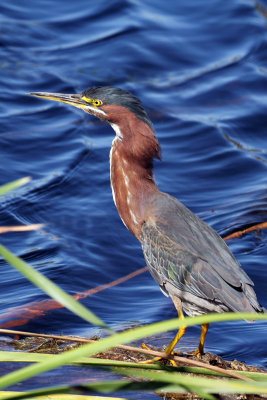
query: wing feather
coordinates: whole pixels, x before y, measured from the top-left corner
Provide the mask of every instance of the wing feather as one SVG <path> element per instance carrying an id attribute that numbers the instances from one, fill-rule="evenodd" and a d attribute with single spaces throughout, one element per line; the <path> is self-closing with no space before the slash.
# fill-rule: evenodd
<path id="1" fill-rule="evenodd" d="M 215 304 L 221 304 L 227 309 L 237 311 L 246 311 L 261 310 L 252 287 L 253 283 L 241 267 L 224 242 L 217 233 L 182 204 L 170 195 L 162 194 L 153 199 L 150 208 L 150 216 L 142 227 L 142 245 L 146 261 L 152 275 L 164 292 L 176 289 L 177 293 L 187 293 Z"/>

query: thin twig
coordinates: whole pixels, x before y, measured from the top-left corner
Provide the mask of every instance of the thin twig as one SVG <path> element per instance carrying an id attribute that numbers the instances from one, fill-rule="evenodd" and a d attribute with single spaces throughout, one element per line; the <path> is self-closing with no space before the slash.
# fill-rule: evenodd
<path id="1" fill-rule="evenodd" d="M 223 238 L 225 240 L 227 240 L 235 238 L 239 238 L 244 235 L 244 234 L 249 233 L 256 230 L 259 230 L 267 228 L 267 222 L 263 222 L 252 226 L 246 229 L 234 232 L 231 234 L 230 234 Z"/>
<path id="2" fill-rule="evenodd" d="M 47 311 L 63 308 L 65 307 L 57 301 L 53 299 L 49 299 L 47 300 L 41 300 L 43 301 L 29 303 L 13 308 L 6 312 L 1 314 L 0 318 L 0 328 L 9 328 L 24 325 L 36 317 L 46 315 Z M 115 286 L 132 278 L 139 275 L 148 270 L 148 267 L 143 267 L 127 275 L 110 282 L 106 284 L 95 287 L 83 292 L 79 292 L 72 296 L 75 300 L 79 300 L 100 292 L 110 287 Z M 5 322 L 1 322 L 1 321 L 8 320 Z"/>
<path id="3" fill-rule="evenodd" d="M 45 225 L 43 224 L 30 224 L 30 225 L 12 226 L 6 226 L 0 227 L 0 234 L 6 233 L 9 232 L 18 232 L 36 230 L 41 228 Z"/>
<path id="4" fill-rule="evenodd" d="M 82 298 L 86 298 L 88 295 L 92 295 L 111 287 L 116 286 L 143 273 L 148 270 L 148 267 L 143 267 L 133 272 L 115 280 L 103 285 L 100 285 L 96 287 L 83 292 L 77 293 L 77 294 L 73 296 L 76 300 L 78 300 Z"/>
<path id="5" fill-rule="evenodd" d="M 166 353 L 137 347 L 125 345 L 119 345 L 115 347 L 121 349 L 128 351 L 136 352 L 145 354 L 166 359 L 172 359 L 177 362 L 194 366 L 199 367 L 205 368 L 216 372 L 224 374 L 230 377 L 247 381 L 253 381 L 251 378 L 247 377 L 231 371 L 232 370 L 225 369 L 198 361 L 179 356 L 167 355 Z M 84 343 L 95 342 L 95 340 L 81 337 L 73 337 L 65 336 L 34 333 L 29 332 L 12 330 L 6 329 L 0 329 L 0 333 L 16 335 L 28 336 L 49 338 L 52 339 L 63 340 L 71 342 L 77 342 Z"/>

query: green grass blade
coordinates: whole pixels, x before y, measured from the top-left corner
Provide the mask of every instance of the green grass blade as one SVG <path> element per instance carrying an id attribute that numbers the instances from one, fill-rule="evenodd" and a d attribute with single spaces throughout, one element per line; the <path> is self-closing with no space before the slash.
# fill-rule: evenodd
<path id="1" fill-rule="evenodd" d="M 35 285 L 37 286 L 50 296 L 80 317 L 93 324 L 94 325 L 102 327 L 108 329 L 107 325 L 93 313 L 81 304 L 75 300 L 54 283 L 37 271 L 24 261 L 20 258 L 16 256 L 12 253 L 6 248 L 0 244 L 0 255 L 10 264 L 14 267 L 20 272 L 29 280 Z"/>
<path id="2" fill-rule="evenodd" d="M 224 379 L 222 380 L 199 377 L 194 377 L 173 372 L 163 372 L 143 370 L 131 370 L 123 368 L 121 369 L 117 368 L 113 368 L 112 371 L 124 376 L 131 376 L 154 380 L 156 382 L 162 382 L 184 386 L 191 389 L 196 388 L 197 391 L 201 391 L 209 393 L 244 393 L 249 394 L 262 393 L 266 393 L 267 387 L 267 381 L 263 382 L 248 382 L 236 380 L 228 380 Z"/>
<path id="3" fill-rule="evenodd" d="M 72 364 L 93 366 L 100 367 L 122 367 L 143 369 L 154 370 L 174 370 L 173 367 L 168 367 L 158 364 L 138 364 L 131 362 L 122 361 L 105 359 L 97 358 L 81 357 L 81 358 L 71 363 Z M 37 363 L 53 359 L 55 357 L 59 356 L 56 354 L 30 353 L 26 352 L 0 351 L 0 362 L 22 362 Z M 221 376 L 225 376 L 224 374 L 202 367 L 181 367 L 177 366 L 179 367 L 175 367 L 175 371 L 180 372 L 205 375 Z M 235 371 L 240 375 L 248 377 L 255 380 L 260 380 L 267 381 L 267 373 L 244 371 Z"/>
<path id="4" fill-rule="evenodd" d="M 8 392 L 0 391 L 0 398 L 7 400 L 19 400 L 32 398 L 40 400 L 43 399 L 47 400 L 47 397 L 52 400 L 53 398 L 58 399 L 60 394 L 64 394 L 63 400 L 75 400 L 77 391 L 80 395 L 81 391 L 84 397 L 77 396 L 78 400 L 100 400 L 99 396 L 97 397 L 87 396 L 87 394 L 94 393 L 108 394 L 113 392 L 126 391 L 140 392 L 141 391 L 156 391 L 166 393 L 170 393 L 174 392 L 179 393 L 186 393 L 186 388 L 179 385 L 171 385 L 160 382 L 145 381 L 135 382 L 131 380 L 121 380 L 117 381 L 99 382 L 87 384 L 80 384 L 78 386 L 61 386 L 37 389 L 26 392 Z M 214 400 L 214 397 L 206 393 L 199 391 L 203 398 L 209 400 Z M 104 396 L 103 399 L 116 400 L 124 400 L 121 398 L 112 398 Z"/>
<path id="5" fill-rule="evenodd" d="M 106 394 L 121 391 L 152 391 L 173 392 L 182 393 L 186 392 L 186 389 L 178 385 L 170 385 L 159 382 L 149 382 L 145 381 L 135 382 L 131 380 L 120 380 L 118 381 L 99 382 L 87 384 L 78 384 L 78 390 L 76 385 L 72 386 L 62 385 L 64 386 L 51 387 L 33 390 L 26 392 L 14 392 L 0 391 L 0 398 L 3 398 L 7 400 L 19 400 L 32 398 L 37 399 L 47 399 L 47 397 L 38 397 L 41 396 L 49 396 L 49 399 L 64 393 L 64 400 L 66 399 L 75 400 L 67 393 L 79 393 L 83 392 L 83 400 L 92 399 L 100 400 L 99 397 L 84 396 L 88 394 L 88 393 L 95 392 Z M 117 400 L 117 398 L 111 398 L 106 396 L 102 399 L 112 399 Z M 124 400 L 121 397 L 120 400 Z"/>
<path id="6" fill-rule="evenodd" d="M 119 344 L 124 344 L 156 334 L 176 329 L 185 325 L 190 326 L 209 322 L 207 316 L 208 315 L 193 317 L 188 317 L 182 320 L 174 319 L 156 323 L 146 326 L 137 328 L 110 336 L 94 343 L 90 343 L 59 355 L 55 359 L 42 362 L 36 365 L 26 367 L 8 374 L 0 378 L 0 389 L 2 389 L 20 381 L 25 380 L 40 373 L 45 372 L 71 362 L 77 361 L 80 357 L 89 356 L 109 349 Z M 225 313 L 223 314 L 211 314 L 209 317 L 214 321 L 222 321 L 243 319 L 263 319 L 267 320 L 267 315 L 265 314 L 242 313 L 238 314 L 232 313 Z"/>
<path id="7" fill-rule="evenodd" d="M 51 390 L 39 390 L 27 392 L 7 392 L 1 391 L 0 396 L 1 400 L 19 400 L 33 398 L 37 400 L 59 400 L 59 394 L 64 394 L 64 400 L 100 400 L 100 396 L 92 396 L 73 394 L 67 394 L 71 391 L 71 387 L 69 391 L 69 389 L 65 391 L 63 390 L 49 391 Z M 123 398 L 108 397 L 104 396 L 103 400 L 128 400 Z"/>
<path id="8" fill-rule="evenodd" d="M 5 194 L 24 185 L 28 183 L 31 179 L 30 177 L 26 177 L 19 179 L 4 185 L 0 186 L 0 196 Z"/>
<path id="9" fill-rule="evenodd" d="M 47 397 L 52 400 L 54 397 L 58 400 L 60 394 L 64 394 L 63 400 L 74 400 L 77 395 L 73 394 L 77 391 L 79 393 L 83 392 L 83 397 L 78 395 L 77 399 L 80 400 L 100 400 L 101 397 L 87 396 L 87 394 L 98 392 L 98 393 L 107 394 L 120 391 L 150 391 L 173 392 L 182 393 L 186 392 L 186 389 L 177 385 L 170 385 L 159 382 L 146 382 L 148 381 L 134 382 L 131 380 L 122 380 L 118 381 L 99 382 L 87 384 L 79 384 L 78 389 L 77 386 L 65 386 L 52 387 L 28 391 L 29 392 L 14 392 L 0 391 L 0 398 L 7 400 L 19 400 L 32 398 L 40 400 L 43 399 L 47 400 Z M 105 396 L 102 400 L 124 400 L 121 398 L 107 397 Z M 72 393 L 71 395 L 67 393 Z"/>

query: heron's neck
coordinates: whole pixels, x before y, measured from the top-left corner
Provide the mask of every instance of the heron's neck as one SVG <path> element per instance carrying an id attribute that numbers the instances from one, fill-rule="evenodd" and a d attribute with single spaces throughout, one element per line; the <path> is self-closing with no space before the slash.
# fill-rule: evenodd
<path id="1" fill-rule="evenodd" d="M 146 209 L 149 201 L 152 195 L 159 191 L 154 179 L 152 166 L 153 158 L 147 163 L 141 163 L 136 160 L 129 151 L 126 151 L 124 140 L 121 140 L 117 135 L 113 141 L 110 153 L 110 173 L 111 185 L 114 202 L 117 208 L 123 222 L 130 231 L 139 239 L 140 239 L 142 225 L 145 220 Z"/>

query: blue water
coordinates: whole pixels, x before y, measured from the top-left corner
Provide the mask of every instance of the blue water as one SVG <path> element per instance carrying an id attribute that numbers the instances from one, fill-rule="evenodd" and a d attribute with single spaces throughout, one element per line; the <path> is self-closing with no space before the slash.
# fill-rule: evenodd
<path id="1" fill-rule="evenodd" d="M 106 2 L 47 0 L 12 1 L 0 4 L 1 41 L 0 78 L 1 87 L 0 124 L 0 184 L 29 175 L 33 179 L 28 185 L 0 199 L 0 225 L 46 223 L 45 229 L 35 232 L 1 235 L 1 242 L 71 294 L 87 290 L 121 277 L 145 265 L 140 245 L 123 225 L 114 206 L 109 181 L 109 151 L 114 134 L 110 127 L 77 109 L 27 96 L 28 91 L 76 93 L 95 85 L 114 85 L 131 91 L 141 98 L 153 122 L 162 147 L 163 162 L 155 162 L 155 174 L 160 189 L 176 196 L 222 235 L 267 220 L 266 191 L 267 143 L 266 139 L 267 39 L 266 23 L 267 3 L 248 0 L 229 2 L 203 0 L 186 2 L 153 0 L 134 0 Z M 82 302 L 117 330 L 177 316 L 170 300 L 164 297 L 149 274 L 145 273 L 131 280 L 87 298 Z M 213 325 L 207 337 L 206 350 L 224 357 L 267 367 L 266 324 L 240 322 Z M 230 247 L 254 282 L 259 301 L 267 308 L 267 233 L 263 230 L 229 242 Z M 1 260 L 0 303 L 3 315 L 11 308 L 46 299 L 46 295 Z M 96 331 L 82 320 L 61 309 L 33 319 L 17 329 L 49 333 L 90 335 Z M 194 350 L 198 344 L 200 329 L 194 326 L 181 342 L 181 350 Z M 149 341 L 160 347 L 171 339 L 172 332 Z"/>

